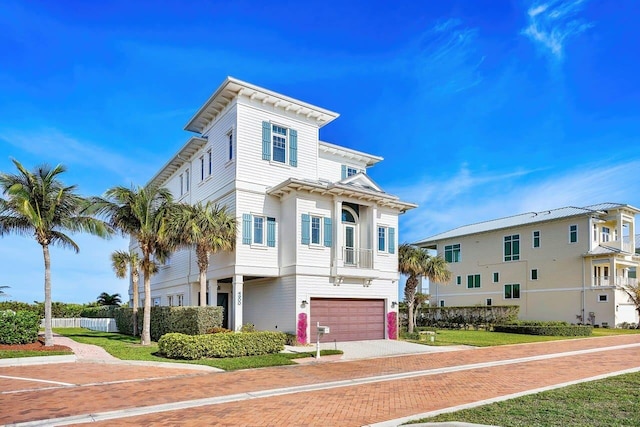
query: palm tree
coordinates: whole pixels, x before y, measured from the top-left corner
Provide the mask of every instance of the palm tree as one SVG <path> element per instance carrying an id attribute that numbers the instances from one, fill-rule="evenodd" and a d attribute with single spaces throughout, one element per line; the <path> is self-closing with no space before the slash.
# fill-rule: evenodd
<path id="1" fill-rule="evenodd" d="M 49 245 L 58 245 L 79 252 L 79 247 L 65 232 L 85 232 L 102 237 L 109 237 L 113 230 L 109 225 L 94 216 L 94 207 L 90 201 L 76 193 L 76 186 L 65 186 L 57 177 L 67 170 L 62 164 L 52 168 L 47 165 L 39 166 L 28 172 L 17 160 L 11 159 L 19 172 L 15 174 L 4 173 L 0 174 L 0 188 L 7 199 L 0 199 L 0 236 L 11 234 L 33 236 L 42 247 L 45 270 L 44 286 L 45 298 L 45 346 L 53 346 L 53 335 L 51 325 L 51 274 Z"/>
<path id="2" fill-rule="evenodd" d="M 170 221 L 170 233 L 176 245 L 187 248 L 195 247 L 199 271 L 200 297 L 199 306 L 206 306 L 207 278 L 206 274 L 209 266 L 209 256 L 220 251 L 232 251 L 235 244 L 237 229 L 235 217 L 227 212 L 226 207 L 220 207 L 209 202 L 204 204 L 200 202 L 194 205 L 181 204 L 174 212 Z"/>
<path id="3" fill-rule="evenodd" d="M 115 305 L 119 306 L 121 302 L 121 296 L 119 293 L 111 294 L 106 293 L 108 292 L 103 292 L 98 296 L 97 301 L 98 305 L 102 306 L 106 306 Z"/>
<path id="4" fill-rule="evenodd" d="M 151 276 L 156 271 L 153 259 L 162 262 L 173 249 L 167 234 L 167 221 L 170 213 L 175 207 L 171 193 L 165 188 L 159 188 L 154 186 L 129 188 L 118 186 L 110 189 L 105 193 L 106 198 L 97 200 L 100 207 L 100 212 L 107 216 L 111 225 L 123 233 L 135 239 L 142 254 L 140 265 L 143 275 L 145 297 L 144 302 L 143 324 L 141 338 L 141 345 L 151 345 L 150 331 L 151 289 L 150 282 Z"/>
<path id="5" fill-rule="evenodd" d="M 11 295 L 9 295 L 3 291 L 3 289 L 7 289 L 10 287 L 8 286 L 0 286 L 0 297 L 7 297 Z"/>
<path id="6" fill-rule="evenodd" d="M 619 287 L 628 295 L 629 299 L 635 306 L 636 310 L 640 317 L 640 283 L 634 282 L 635 283 L 630 283 L 625 286 Z"/>
<path id="7" fill-rule="evenodd" d="M 413 332 L 414 326 L 414 318 L 413 314 L 417 287 L 419 277 L 426 277 L 432 282 L 443 283 L 451 279 L 451 273 L 448 269 L 446 261 L 442 257 L 429 255 L 426 250 L 407 244 L 402 244 L 399 248 L 399 272 L 408 276 L 405 286 L 405 300 L 407 304 L 408 312 L 408 332 Z"/>
<path id="8" fill-rule="evenodd" d="M 139 273 L 140 261 L 138 253 L 134 251 L 116 251 L 111 254 L 112 266 L 117 277 L 122 279 L 126 277 L 127 271 L 130 271 L 133 302 L 132 313 L 133 335 L 137 337 L 138 333 L 137 314 L 139 303 Z"/>

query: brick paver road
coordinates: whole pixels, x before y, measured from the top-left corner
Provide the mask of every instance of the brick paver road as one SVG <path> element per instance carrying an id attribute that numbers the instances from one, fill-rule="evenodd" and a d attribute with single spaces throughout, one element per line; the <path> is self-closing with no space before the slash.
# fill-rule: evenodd
<path id="1" fill-rule="evenodd" d="M 223 373 L 207 373 L 147 368 L 139 381 L 133 381 L 126 369 L 119 375 L 105 376 L 104 366 L 96 366 L 96 376 L 90 381 L 79 381 L 76 369 L 86 369 L 86 364 L 46 365 L 34 367 L 0 369 L 0 423 L 21 422 L 116 411 L 113 419 L 103 421 L 103 425 L 285 425 L 358 426 L 582 379 L 627 369 L 640 368 L 640 335 L 622 336 L 464 350 L 456 352 L 428 354 Z M 29 376 L 46 379 L 48 374 L 57 381 L 86 385 L 72 386 L 59 386 L 15 392 L 4 386 L 3 376 Z M 167 411 L 165 405 L 176 402 L 194 407 Z M 132 418 L 130 411 L 136 408 L 148 409 L 154 405 L 160 405 Z M 308 389 L 287 394 L 286 387 L 304 387 Z M 481 364 L 496 361 L 501 362 L 495 366 Z M 272 390 L 263 397 L 258 392 Z"/>

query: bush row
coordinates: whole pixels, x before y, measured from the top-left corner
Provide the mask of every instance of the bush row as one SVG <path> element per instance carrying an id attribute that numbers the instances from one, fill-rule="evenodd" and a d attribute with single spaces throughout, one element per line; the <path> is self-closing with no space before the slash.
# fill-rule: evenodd
<path id="1" fill-rule="evenodd" d="M 170 333 L 163 336 L 159 341 L 159 352 L 169 358 L 194 360 L 204 358 L 219 358 L 249 356 L 276 353 L 283 350 L 286 338 L 285 334 L 281 332 L 261 331 L 262 332 L 239 333 L 225 333 L 202 335 L 188 335 L 177 333 Z"/>
<path id="2" fill-rule="evenodd" d="M 74 318 L 81 317 L 81 311 L 89 306 L 83 304 L 79 304 L 56 302 L 52 302 L 52 318 Z M 21 311 L 28 311 L 34 313 L 40 317 L 44 317 L 44 302 L 37 302 L 32 304 L 14 301 L 0 301 L 0 311 L 5 310 L 11 310 L 16 312 Z"/>
<path id="3" fill-rule="evenodd" d="M 588 325 L 572 325 L 566 322 L 554 321 L 545 322 L 541 321 L 519 321 L 508 324 L 496 325 L 492 328 L 496 332 L 501 332 L 532 335 L 551 336 L 590 336 L 592 333 L 592 326 Z"/>
<path id="4" fill-rule="evenodd" d="M 452 328 L 456 329 L 463 328 L 467 329 L 470 326 L 477 328 L 482 325 L 488 328 L 494 325 L 509 323 L 517 319 L 519 311 L 519 306 L 463 306 L 459 307 L 427 307 L 421 308 L 416 318 L 417 326 L 424 326 L 440 328 Z"/>
<path id="5" fill-rule="evenodd" d="M 40 317 L 35 313 L 27 311 L 20 311 L 16 312 L 9 310 L 0 311 L 0 344 L 26 344 L 35 342 L 38 338 L 39 327 L 40 323 Z"/>
<path id="6" fill-rule="evenodd" d="M 86 307 L 82 310 L 79 317 L 88 318 L 114 318 L 114 310 L 120 307 L 116 305 L 107 305 L 105 306 Z"/>
<path id="7" fill-rule="evenodd" d="M 157 307 L 151 307 L 150 316 L 151 314 L 150 334 L 153 341 L 158 341 L 163 335 L 173 332 L 194 335 L 204 334 L 211 329 L 221 327 L 223 318 L 223 307 L 215 306 L 198 307 L 194 306 L 184 307 L 171 307 L 159 306 Z M 132 308 L 126 308 L 121 307 L 113 309 L 113 316 L 116 321 L 116 325 L 120 333 L 133 335 Z M 144 308 L 139 308 L 137 315 L 138 330 L 141 331 L 143 322 Z"/>

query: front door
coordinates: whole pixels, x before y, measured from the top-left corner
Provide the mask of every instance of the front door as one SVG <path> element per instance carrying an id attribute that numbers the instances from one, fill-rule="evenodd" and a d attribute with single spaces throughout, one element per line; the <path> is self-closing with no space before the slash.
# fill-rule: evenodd
<path id="1" fill-rule="evenodd" d="M 228 317 L 228 293 L 218 293 L 217 296 L 217 306 L 219 306 L 223 307 L 223 319 L 222 324 L 221 326 L 228 329 L 229 328 Z"/>
<path id="2" fill-rule="evenodd" d="M 355 252 L 355 226 L 351 225 L 345 225 L 345 264 L 353 265 L 356 263 Z"/>

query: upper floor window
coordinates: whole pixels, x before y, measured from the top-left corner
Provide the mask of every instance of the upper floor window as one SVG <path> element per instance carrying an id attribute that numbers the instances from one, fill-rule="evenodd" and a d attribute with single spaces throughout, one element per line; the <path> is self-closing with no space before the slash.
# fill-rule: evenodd
<path id="1" fill-rule="evenodd" d="M 506 236 L 504 238 L 504 261 L 514 261 L 519 260 L 520 251 L 519 248 L 519 234 L 514 235 Z"/>
<path id="2" fill-rule="evenodd" d="M 210 148 L 207 152 L 207 175 L 210 176 L 212 175 L 213 160 L 212 155 L 212 151 Z"/>
<path id="3" fill-rule="evenodd" d="M 203 156 L 201 156 L 199 160 L 200 160 L 200 180 L 203 181 L 205 177 L 205 157 Z"/>
<path id="4" fill-rule="evenodd" d="M 184 174 L 185 176 L 185 192 L 189 192 L 190 190 L 190 170 L 188 169 L 186 169 Z"/>
<path id="5" fill-rule="evenodd" d="M 602 231 L 601 236 L 602 236 L 601 241 L 604 242 L 609 242 L 610 240 L 610 228 L 608 227 L 602 227 Z"/>
<path id="6" fill-rule="evenodd" d="M 597 225 L 595 224 L 593 224 L 593 240 L 597 242 L 598 238 L 598 232 Z"/>
<path id="7" fill-rule="evenodd" d="M 538 269 L 531 269 L 531 280 L 537 280 L 538 278 Z"/>
<path id="8" fill-rule="evenodd" d="M 321 227 L 322 229 L 321 221 L 321 217 L 316 216 L 312 216 L 311 219 L 311 244 L 320 245 L 321 243 Z"/>
<path id="9" fill-rule="evenodd" d="M 457 285 L 461 285 L 461 276 L 456 276 L 456 283 Z"/>
<path id="10" fill-rule="evenodd" d="M 450 245 L 446 245 L 445 248 L 445 261 L 450 263 L 455 262 L 460 262 L 460 256 L 461 248 L 460 244 L 454 244 Z"/>
<path id="11" fill-rule="evenodd" d="M 184 193 L 184 174 L 180 174 L 179 177 L 180 184 L 179 187 L 180 187 L 179 192 L 180 190 L 180 195 L 181 197 Z"/>
<path id="12" fill-rule="evenodd" d="M 273 124 L 269 122 L 263 122 L 262 127 L 263 131 L 262 138 L 262 156 L 263 160 L 268 160 L 284 164 L 289 163 L 292 167 L 297 167 L 297 131 L 280 125 Z M 232 139 L 234 135 L 230 134 L 229 144 L 231 149 L 233 143 Z M 230 157 L 234 153 L 230 150 Z"/>
<path id="13" fill-rule="evenodd" d="M 242 231 L 242 244 L 253 244 L 261 246 L 275 247 L 276 231 L 275 218 L 265 216 L 261 215 L 243 214 Z"/>
<path id="14" fill-rule="evenodd" d="M 533 231 L 532 236 L 532 244 L 533 248 L 539 248 L 540 246 L 540 231 Z"/>
<path id="15" fill-rule="evenodd" d="M 467 278 L 467 288 L 471 289 L 472 288 L 480 288 L 481 286 L 481 278 L 480 274 L 477 274 L 473 275 L 468 275 Z"/>
<path id="16" fill-rule="evenodd" d="M 393 254 L 395 251 L 395 228 L 383 226 L 378 226 L 378 252 L 384 252 Z"/>
<path id="17" fill-rule="evenodd" d="M 518 284 L 508 284 L 504 286 L 504 298 L 507 299 L 519 299 L 520 297 L 520 285 Z"/>
<path id="18" fill-rule="evenodd" d="M 228 144 L 228 159 L 229 161 L 233 159 L 234 157 L 234 152 L 233 135 L 233 131 L 231 131 L 227 134 Z"/>
<path id="19" fill-rule="evenodd" d="M 353 176 L 359 173 L 364 171 L 352 166 L 342 164 L 341 169 L 341 178 L 344 179 L 348 177 Z"/>
<path id="20" fill-rule="evenodd" d="M 331 218 L 318 215 L 302 214 L 301 217 L 301 243 L 307 245 L 331 247 L 332 245 L 332 223 Z"/>
<path id="21" fill-rule="evenodd" d="M 570 225 L 569 228 L 569 243 L 574 243 L 578 242 L 578 225 Z"/>
<path id="22" fill-rule="evenodd" d="M 494 272 L 493 275 L 493 283 L 498 283 L 499 281 L 499 272 Z"/>

